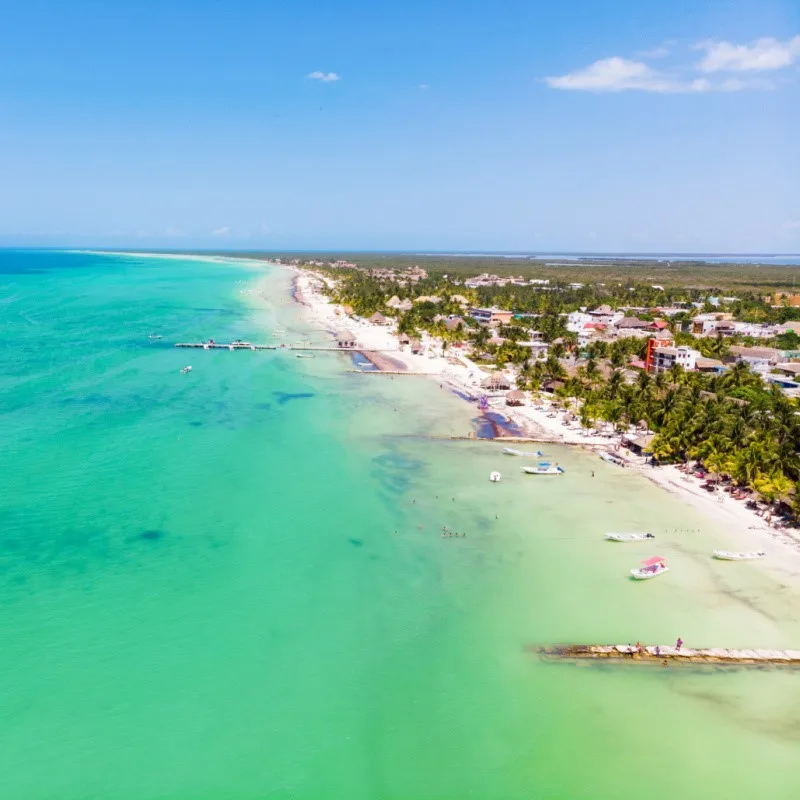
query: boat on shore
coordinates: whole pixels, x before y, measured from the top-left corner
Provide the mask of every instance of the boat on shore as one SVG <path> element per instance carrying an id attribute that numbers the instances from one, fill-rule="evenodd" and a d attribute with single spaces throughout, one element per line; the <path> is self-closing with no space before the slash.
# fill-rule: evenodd
<path id="1" fill-rule="evenodd" d="M 631 542 L 649 540 L 656 538 L 652 533 L 647 532 L 641 533 L 636 532 L 628 533 L 610 532 L 605 534 L 605 539 L 610 541 L 621 542 Z"/>
<path id="2" fill-rule="evenodd" d="M 735 552 L 720 550 L 713 550 L 713 558 L 720 560 L 733 561 L 756 560 L 764 558 L 766 556 L 766 552 L 762 551 L 746 552 Z"/>
<path id="3" fill-rule="evenodd" d="M 528 474 L 539 475 L 559 475 L 564 473 L 564 469 L 558 465 L 545 462 L 540 462 L 537 466 L 523 467 L 522 471 Z"/>
<path id="4" fill-rule="evenodd" d="M 666 560 L 660 556 L 655 556 L 643 561 L 641 567 L 629 570 L 632 576 L 635 580 L 649 580 L 670 570 L 666 564 Z"/>
<path id="5" fill-rule="evenodd" d="M 600 452 L 600 458 L 606 462 L 617 466 L 624 467 L 625 463 L 623 459 L 613 454 L 606 452 Z"/>
<path id="6" fill-rule="evenodd" d="M 503 447 L 503 453 L 508 455 L 522 457 L 540 457 L 543 455 L 542 451 L 534 451 L 528 452 L 509 447 Z"/>

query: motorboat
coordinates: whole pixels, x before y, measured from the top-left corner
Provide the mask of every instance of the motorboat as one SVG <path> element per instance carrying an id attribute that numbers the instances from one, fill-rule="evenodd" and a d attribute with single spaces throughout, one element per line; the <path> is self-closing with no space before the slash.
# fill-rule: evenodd
<path id="1" fill-rule="evenodd" d="M 523 467 L 521 470 L 528 474 L 541 475 L 559 475 L 564 473 L 564 469 L 556 464 L 552 464 L 548 462 L 540 462 L 537 466 L 527 467 Z"/>
<path id="2" fill-rule="evenodd" d="M 631 542 L 649 540 L 656 538 L 652 533 L 647 532 L 643 533 L 627 533 L 611 532 L 605 534 L 605 539 L 610 541 L 621 542 Z"/>
<path id="3" fill-rule="evenodd" d="M 666 564 L 666 560 L 660 556 L 655 556 L 643 561 L 641 567 L 630 570 L 632 577 L 637 580 L 647 580 L 655 577 L 669 571 L 669 567 Z"/>
<path id="4" fill-rule="evenodd" d="M 713 550 L 713 557 L 720 560 L 732 561 L 753 560 L 764 558 L 766 556 L 766 552 L 762 551 L 746 552 L 733 552 L 721 550 Z"/>
<path id="5" fill-rule="evenodd" d="M 624 466 L 624 460 L 619 457 L 607 452 L 600 453 L 600 458 L 606 462 L 618 466 Z"/>
<path id="6" fill-rule="evenodd" d="M 181 374 L 186 374 L 192 371 L 192 367 L 191 365 L 187 365 L 180 370 Z"/>
<path id="7" fill-rule="evenodd" d="M 509 447 L 503 447 L 503 453 L 509 455 L 513 456 L 528 457 L 540 457 L 544 454 L 540 451 L 536 451 L 528 452 Z"/>
<path id="8" fill-rule="evenodd" d="M 315 355 L 311 354 L 300 353 L 296 355 L 297 358 L 301 358 L 306 359 L 314 358 L 314 356 Z"/>
<path id="9" fill-rule="evenodd" d="M 491 471 L 489 478 L 491 482 L 499 482 L 501 479 L 501 473 L 497 471 L 493 471 L 492 473 Z"/>
<path id="10" fill-rule="evenodd" d="M 154 334 L 150 334 L 148 338 L 151 340 L 161 340 L 162 336 L 158 334 L 152 333 Z"/>

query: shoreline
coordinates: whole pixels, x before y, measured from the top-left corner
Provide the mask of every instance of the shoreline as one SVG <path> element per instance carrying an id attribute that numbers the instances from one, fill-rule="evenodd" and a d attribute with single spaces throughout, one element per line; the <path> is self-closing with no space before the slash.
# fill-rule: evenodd
<path id="1" fill-rule="evenodd" d="M 644 457 L 634 455 L 622 446 L 622 433 L 584 432 L 576 420 L 567 420 L 569 412 L 558 410 L 551 398 L 539 394 L 533 405 L 506 407 L 504 394 L 489 398 L 485 422 L 492 430 L 492 437 L 474 435 L 463 438 L 478 441 L 526 441 L 532 443 L 577 446 L 596 456 L 611 452 L 624 462 L 624 466 L 604 465 L 613 469 L 625 469 L 635 472 L 688 505 L 718 525 L 729 527 L 738 537 L 778 546 L 800 567 L 800 531 L 773 527 L 739 501 L 720 489 L 712 494 L 700 488 L 701 480 L 678 470 L 676 465 L 651 466 Z M 392 366 L 389 370 L 433 378 L 469 403 L 488 393 L 480 385 L 489 374 L 462 355 L 446 357 L 423 335 L 423 356 L 404 350 L 390 328 L 350 318 L 320 291 L 324 282 L 332 286 L 329 279 L 317 273 L 295 267 L 287 267 L 296 274 L 292 282 L 294 299 L 302 306 L 305 313 L 334 337 L 337 326 L 352 332 L 358 348 L 346 352 L 359 352 L 380 371 L 388 371 L 380 362 L 387 361 L 402 365 L 401 371 Z M 391 357 L 373 352 L 377 350 L 391 352 Z M 790 574 L 800 577 L 799 571 Z"/>

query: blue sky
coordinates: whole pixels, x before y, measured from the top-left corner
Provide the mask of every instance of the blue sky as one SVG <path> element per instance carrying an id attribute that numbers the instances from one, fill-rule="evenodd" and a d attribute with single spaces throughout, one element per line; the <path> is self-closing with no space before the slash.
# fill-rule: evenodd
<path id="1" fill-rule="evenodd" d="M 566 0 L 493 3 L 408 0 L 401 4 L 315 0 L 266 1 L 10 2 L 0 0 L 0 244 L 31 244 L 159 247 L 690 252 L 800 252 L 800 4 L 795 0 L 673 0 L 666 2 Z"/>

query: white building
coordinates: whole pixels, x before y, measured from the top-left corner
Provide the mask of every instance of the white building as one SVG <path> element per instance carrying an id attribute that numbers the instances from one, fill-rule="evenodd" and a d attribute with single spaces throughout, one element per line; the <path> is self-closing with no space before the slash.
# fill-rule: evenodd
<path id="1" fill-rule="evenodd" d="M 580 333 L 586 324 L 592 321 L 592 317 L 588 313 L 581 311 L 573 311 L 567 315 L 566 327 L 568 331 L 575 333 Z"/>
<path id="2" fill-rule="evenodd" d="M 654 364 L 655 372 L 663 372 L 676 365 L 682 366 L 685 370 L 694 370 L 696 365 L 697 359 L 702 357 L 700 352 L 684 345 L 676 347 L 659 347 L 655 348 L 655 360 Z"/>
<path id="3" fill-rule="evenodd" d="M 591 317 L 591 321 L 609 326 L 612 325 L 624 317 L 623 311 L 615 311 L 609 306 L 604 304 L 588 312 Z"/>

